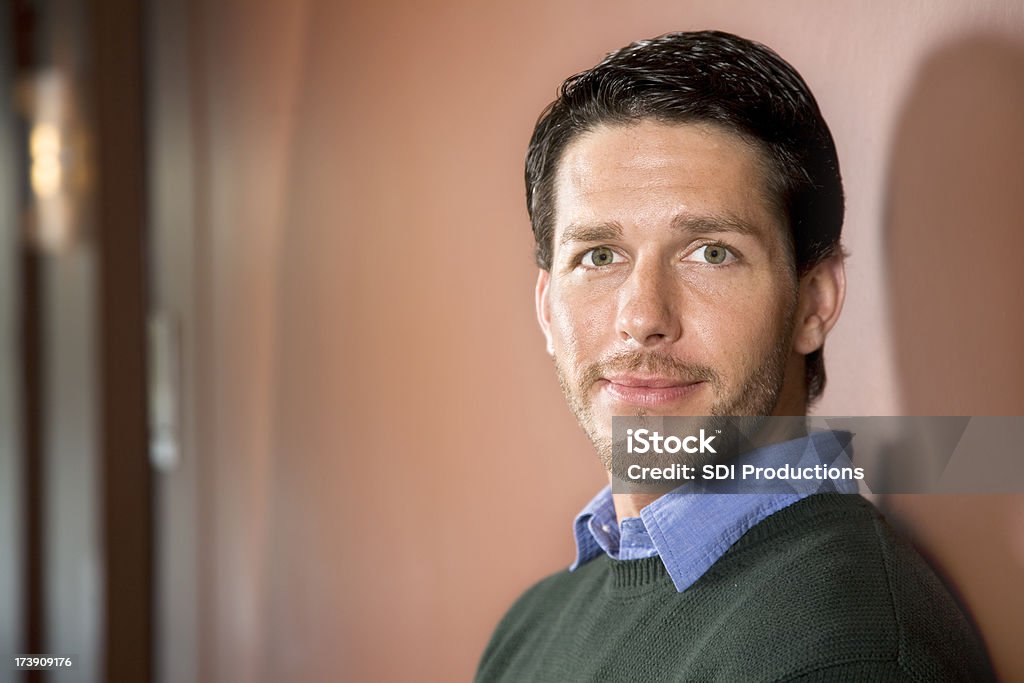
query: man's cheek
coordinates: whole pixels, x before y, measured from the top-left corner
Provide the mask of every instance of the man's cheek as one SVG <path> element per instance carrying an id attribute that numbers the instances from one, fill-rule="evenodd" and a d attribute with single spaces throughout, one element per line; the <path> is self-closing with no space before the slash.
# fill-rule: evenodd
<path id="1" fill-rule="evenodd" d="M 597 324 L 588 316 L 574 315 L 568 308 L 563 308 L 552 317 L 552 326 L 557 336 L 561 341 L 562 347 L 566 352 L 575 356 L 582 353 L 586 353 L 597 331 Z"/>

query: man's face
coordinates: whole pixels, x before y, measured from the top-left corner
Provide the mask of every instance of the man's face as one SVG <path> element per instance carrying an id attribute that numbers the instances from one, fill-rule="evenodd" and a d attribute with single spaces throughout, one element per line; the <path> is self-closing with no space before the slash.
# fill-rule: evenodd
<path id="1" fill-rule="evenodd" d="M 538 315 L 570 407 L 605 459 L 610 451 L 612 415 L 771 415 L 775 409 L 791 355 L 797 284 L 787 243 L 787 228 L 768 199 L 762 160 L 757 149 L 736 135 L 710 124 L 667 124 L 645 121 L 626 125 L 602 126 L 575 139 L 566 150 L 555 180 L 555 228 L 551 271 L 540 272 L 537 289 Z"/>

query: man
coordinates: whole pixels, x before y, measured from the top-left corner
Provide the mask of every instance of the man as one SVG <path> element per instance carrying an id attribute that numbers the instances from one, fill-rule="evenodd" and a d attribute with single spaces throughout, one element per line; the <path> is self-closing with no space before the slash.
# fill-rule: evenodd
<path id="1" fill-rule="evenodd" d="M 726 33 L 676 33 L 629 45 L 567 81 L 537 123 L 526 158 L 527 197 L 540 269 L 536 289 L 537 316 L 567 401 L 611 473 L 613 416 L 802 416 L 824 388 L 823 342 L 840 315 L 846 287 L 840 235 L 844 196 L 834 142 L 813 97 L 796 71 L 767 47 Z M 747 495 L 686 493 L 685 486 L 670 495 L 615 493 L 608 487 L 593 499 L 574 521 L 578 556 L 570 568 L 542 581 L 521 597 L 500 623 L 479 664 L 478 681 L 794 680 L 877 681 L 986 680 L 992 676 L 982 644 L 948 592 L 910 545 L 897 538 L 871 504 L 855 494 L 802 492 Z M 838 440 L 817 434 L 775 443 L 761 450 L 773 457 L 813 452 L 825 461 Z"/>

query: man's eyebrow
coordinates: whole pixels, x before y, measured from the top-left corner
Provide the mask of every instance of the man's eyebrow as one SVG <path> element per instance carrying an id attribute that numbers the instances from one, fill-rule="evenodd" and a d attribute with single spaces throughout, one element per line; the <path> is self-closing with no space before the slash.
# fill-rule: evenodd
<path id="1" fill-rule="evenodd" d="M 672 229 L 682 232 L 697 233 L 732 233 L 755 237 L 764 237 L 764 231 L 754 225 L 735 216 L 723 215 L 678 215 L 671 221 Z M 592 224 L 569 224 L 559 240 L 560 247 L 575 242 L 598 242 L 621 239 L 624 230 L 618 222 L 612 221 Z"/>
<path id="2" fill-rule="evenodd" d="M 571 224 L 567 226 L 559 241 L 559 245 L 563 246 L 575 242 L 595 242 L 620 239 L 623 233 L 622 225 L 613 221 L 604 223 L 590 224 Z"/>
<path id="3" fill-rule="evenodd" d="M 700 233 L 718 233 L 729 232 L 752 237 L 764 237 L 764 230 L 735 216 L 724 215 L 706 216 L 679 215 L 671 222 L 674 229 L 685 232 Z"/>

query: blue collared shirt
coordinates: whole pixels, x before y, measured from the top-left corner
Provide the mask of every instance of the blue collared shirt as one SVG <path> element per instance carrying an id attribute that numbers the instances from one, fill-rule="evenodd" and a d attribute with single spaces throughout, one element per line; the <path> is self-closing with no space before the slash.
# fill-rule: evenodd
<path id="1" fill-rule="evenodd" d="M 576 559 L 569 569 L 573 571 L 603 553 L 616 560 L 631 560 L 660 555 L 677 591 L 683 592 L 694 583 L 748 530 L 772 514 L 808 496 L 812 492 L 742 494 L 673 492 L 662 496 L 641 510 L 639 518 L 627 518 L 617 523 L 610 484 L 600 491 L 574 519 L 574 532 L 577 550 Z M 808 436 L 758 449 L 755 456 L 759 462 L 799 462 L 811 458 L 819 462 L 831 462 L 841 455 L 846 440 L 840 439 L 832 432 L 815 432 Z M 848 482 L 837 482 L 835 491 L 855 494 L 857 486 Z"/>

